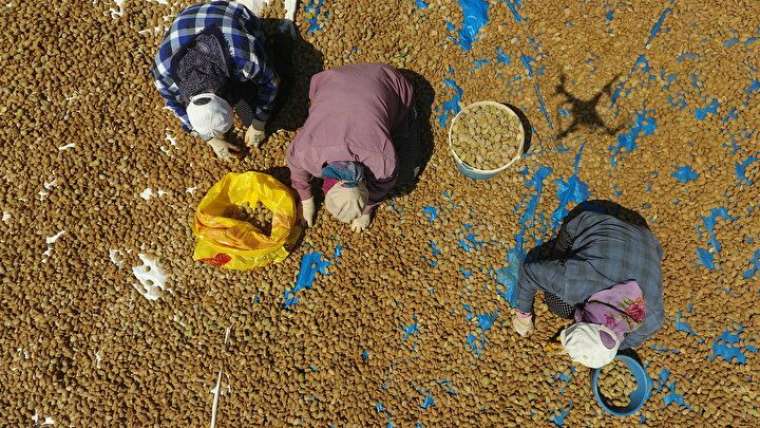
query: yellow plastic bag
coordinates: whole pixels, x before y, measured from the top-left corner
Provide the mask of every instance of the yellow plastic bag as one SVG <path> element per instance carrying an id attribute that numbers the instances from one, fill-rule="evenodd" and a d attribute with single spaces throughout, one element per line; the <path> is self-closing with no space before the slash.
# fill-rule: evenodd
<path id="1" fill-rule="evenodd" d="M 294 198 L 290 189 L 271 176 L 257 172 L 228 173 L 208 191 L 197 207 L 192 230 L 196 240 L 196 244 L 193 258 L 213 265 L 235 270 L 247 270 L 284 260 L 288 256 L 287 245 L 297 235 L 296 224 L 297 211 Z M 259 202 L 273 213 L 271 233 L 268 237 L 250 223 L 225 216 L 225 211 L 232 205 L 241 205 L 247 202 L 252 208 Z"/>

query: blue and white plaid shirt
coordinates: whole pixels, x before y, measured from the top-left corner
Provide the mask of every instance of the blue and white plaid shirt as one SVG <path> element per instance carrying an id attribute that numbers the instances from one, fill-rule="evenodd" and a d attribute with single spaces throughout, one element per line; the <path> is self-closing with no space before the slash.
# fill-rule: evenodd
<path id="1" fill-rule="evenodd" d="M 167 107 L 174 112 L 188 132 L 192 129 L 179 88 L 172 76 L 172 63 L 175 56 L 191 43 L 197 35 L 215 26 L 221 31 L 230 54 L 232 75 L 238 82 L 253 82 L 256 86 L 255 105 L 251 105 L 256 120 L 265 121 L 269 118 L 279 85 L 279 78 L 267 62 L 262 31 L 259 20 L 243 5 L 224 1 L 213 2 L 191 6 L 181 12 L 176 18 L 160 46 L 151 70 L 156 88 L 164 99 Z"/>
<path id="2" fill-rule="evenodd" d="M 532 312 L 534 295 L 540 290 L 553 294 L 566 303 L 572 306 L 584 303 L 594 293 L 607 289 L 616 284 L 633 279 L 637 282 L 645 297 L 646 317 L 644 322 L 626 336 L 620 347 L 624 349 L 637 347 L 660 328 L 664 321 L 663 290 L 661 266 L 663 251 L 658 241 L 648 228 L 627 223 L 603 212 L 597 207 L 582 212 L 562 226 L 558 240 L 559 250 L 565 254 L 565 258 L 527 261 L 522 263 L 517 288 L 517 309 L 523 312 Z"/>

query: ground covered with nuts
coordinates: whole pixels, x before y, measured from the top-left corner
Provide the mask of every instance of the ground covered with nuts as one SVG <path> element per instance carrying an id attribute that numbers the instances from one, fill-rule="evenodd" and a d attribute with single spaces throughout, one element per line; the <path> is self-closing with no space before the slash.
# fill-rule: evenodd
<path id="1" fill-rule="evenodd" d="M 305 43 L 294 50 L 295 84 L 273 127 L 283 127 L 262 148 L 231 164 L 216 160 L 209 149 L 182 132 L 153 87 L 147 70 L 171 18 L 192 1 L 158 0 L 67 0 L 40 2 L 6 0 L 0 4 L 1 79 L 0 278 L 0 419 L 9 426 L 208 426 L 217 395 L 216 426 L 603 426 L 633 425 L 754 426 L 758 421 L 760 249 L 760 145 L 758 138 L 760 87 L 760 3 L 753 1 L 617 1 L 597 2 L 304 0 L 295 17 Z M 320 69 L 358 62 L 385 62 L 418 73 L 419 113 L 430 125 L 421 133 L 435 144 L 432 156 L 413 191 L 383 204 L 368 231 L 355 235 L 320 210 L 317 223 L 287 260 L 263 269 L 239 274 L 192 261 L 191 216 L 204 193 L 228 171 L 267 170 L 285 165 L 284 150 L 305 116 L 307 77 Z M 537 301 L 536 331 L 530 339 L 519 339 L 509 326 L 509 300 L 519 261 L 533 245 L 551 237 L 569 208 L 590 199 L 612 200 L 640 213 L 663 243 L 666 322 L 662 330 L 637 351 L 654 383 L 653 395 L 640 413 L 620 420 L 605 414 L 594 401 L 587 373 L 545 346 L 564 324 Z M 493 180 L 473 182 L 457 173 L 446 144 L 447 127 L 461 106 L 487 98 L 519 107 L 531 123 L 531 144 L 525 157 Z M 310 288 L 296 286 L 298 271 L 320 270 Z"/>

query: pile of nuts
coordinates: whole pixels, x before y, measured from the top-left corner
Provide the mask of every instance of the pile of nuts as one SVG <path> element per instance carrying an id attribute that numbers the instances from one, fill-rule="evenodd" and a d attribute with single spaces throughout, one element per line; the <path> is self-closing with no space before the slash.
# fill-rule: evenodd
<path id="1" fill-rule="evenodd" d="M 612 362 L 600 369 L 599 378 L 599 387 L 601 395 L 606 399 L 609 404 L 618 407 L 624 407 L 630 404 L 629 396 L 637 388 L 637 382 L 628 368 L 622 361 L 616 359 Z"/>
<path id="2" fill-rule="evenodd" d="M 517 156 L 522 144 L 524 134 L 522 126 L 518 117 L 505 109 L 491 104 L 481 104 L 468 107 L 460 113 L 452 124 L 451 143 L 455 152 L 463 162 L 469 166 L 483 170 L 490 170 L 498 168 L 506 164 Z"/>
<path id="3" fill-rule="evenodd" d="M 250 207 L 250 203 L 246 202 L 240 205 L 232 205 L 225 209 L 224 217 L 227 217 L 250 223 L 265 235 L 267 236 L 271 235 L 273 212 L 260 203 L 256 203 L 254 207 Z"/>

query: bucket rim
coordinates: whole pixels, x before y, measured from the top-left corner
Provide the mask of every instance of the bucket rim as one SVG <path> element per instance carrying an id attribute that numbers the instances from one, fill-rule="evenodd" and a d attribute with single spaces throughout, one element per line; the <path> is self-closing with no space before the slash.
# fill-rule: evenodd
<path id="1" fill-rule="evenodd" d="M 491 100 L 481 100 L 469 104 L 460 110 L 453 118 L 448 131 L 448 143 L 449 151 L 455 160 L 456 163 L 475 173 L 485 175 L 494 175 L 505 170 L 522 158 L 522 154 L 524 150 L 525 140 L 525 129 L 519 116 L 511 107 L 503 103 Z M 505 164 L 495 169 L 479 169 L 463 161 L 455 151 L 452 143 L 452 139 L 454 126 L 461 114 L 476 107 L 485 105 L 494 106 L 506 112 L 518 121 L 521 137 L 517 155 Z"/>
<path id="2" fill-rule="evenodd" d="M 621 361 L 625 364 L 629 371 L 637 380 L 637 387 L 631 395 L 632 402 L 627 406 L 620 408 L 608 405 L 601 396 L 599 385 L 601 374 L 601 369 L 592 369 L 592 375 L 591 384 L 595 400 L 599 406 L 609 414 L 619 417 L 629 416 L 641 410 L 650 397 L 652 385 L 645 367 L 635 359 L 627 355 L 617 354 L 614 359 Z M 638 396 L 638 402 L 633 401 L 633 396 Z"/>

